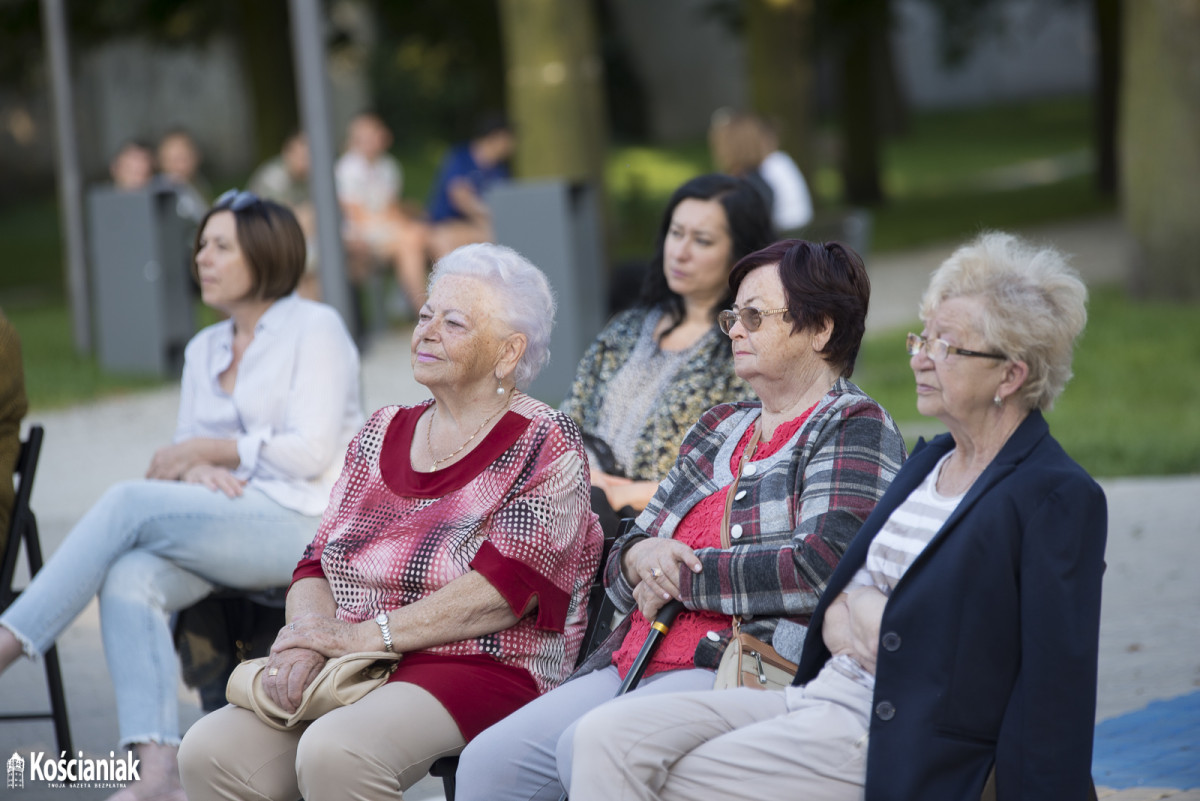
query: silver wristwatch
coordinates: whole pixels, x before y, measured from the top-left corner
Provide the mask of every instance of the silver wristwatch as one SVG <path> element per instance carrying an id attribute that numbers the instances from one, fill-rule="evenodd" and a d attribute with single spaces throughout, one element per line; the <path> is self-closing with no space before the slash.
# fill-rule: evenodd
<path id="1" fill-rule="evenodd" d="M 388 618 L 386 613 L 382 612 L 375 617 L 375 622 L 379 625 L 384 642 L 384 647 L 386 651 L 390 652 L 394 651 L 392 638 Z"/>

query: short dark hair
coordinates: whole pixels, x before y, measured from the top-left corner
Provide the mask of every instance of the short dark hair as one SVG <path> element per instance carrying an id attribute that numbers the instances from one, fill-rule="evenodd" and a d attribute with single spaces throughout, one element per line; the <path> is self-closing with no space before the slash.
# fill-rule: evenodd
<path id="1" fill-rule="evenodd" d="M 817 243 L 795 239 L 779 241 L 740 260 L 731 273 L 729 283 L 734 296 L 747 274 L 762 266 L 777 265 L 793 327 L 793 333 L 822 326 L 827 321 L 833 322 L 833 332 L 820 354 L 828 363 L 838 368 L 842 376 L 848 378 L 852 375 L 864 332 L 870 296 L 870 282 L 863 260 L 853 249 L 839 242 Z"/>
<path id="2" fill-rule="evenodd" d="M 251 295 L 263 300 L 274 300 L 294 292 L 304 272 L 306 259 L 306 246 L 304 234 L 293 213 L 285 207 L 270 200 L 258 199 L 236 210 L 227 203 L 215 204 L 205 215 L 198 227 L 193 247 L 191 268 L 193 276 L 199 281 L 196 259 L 206 224 L 213 214 L 227 210 L 234 215 L 238 243 L 252 275 Z"/>
<path id="3" fill-rule="evenodd" d="M 664 259 L 665 243 L 675 209 L 685 200 L 693 199 L 718 202 L 723 208 L 731 239 L 731 266 L 746 255 L 766 246 L 775 238 L 770 212 L 760 193 L 750 184 L 741 179 L 715 173 L 700 176 L 687 181 L 673 193 L 664 212 L 656 242 L 655 255 L 642 288 L 641 305 L 662 308 L 673 322 L 664 334 L 683 322 L 684 304 L 682 297 L 670 289 L 664 273 Z M 732 304 L 734 293 L 731 292 L 721 299 L 712 310 L 714 325 L 717 313 Z"/>
<path id="4" fill-rule="evenodd" d="M 503 112 L 495 111 L 489 111 L 482 114 L 475 120 L 471 132 L 471 139 L 481 139 L 497 132 L 504 132 L 513 133 L 513 128 L 509 119 Z"/>

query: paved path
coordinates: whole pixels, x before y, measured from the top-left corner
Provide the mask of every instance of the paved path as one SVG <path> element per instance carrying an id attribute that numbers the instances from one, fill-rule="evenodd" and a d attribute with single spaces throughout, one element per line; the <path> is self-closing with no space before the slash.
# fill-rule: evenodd
<path id="1" fill-rule="evenodd" d="M 1200 584 L 1195 577 L 1200 529 L 1200 475 L 1162 479 L 1125 478 L 1102 481 L 1111 507 L 1101 638 L 1096 774 L 1102 795 L 1114 801 L 1139 801 L 1169 797 L 1176 801 L 1200 801 L 1200 698 Z M 53 412 L 33 411 L 28 420 L 46 425 L 47 435 L 33 497 L 46 552 L 51 554 L 71 526 L 114 481 L 141 476 L 155 448 L 171 435 L 178 399 L 177 389 L 161 389 Z M 100 645 L 95 601 L 59 639 L 68 688 L 68 704 L 76 748 L 91 756 L 107 756 L 117 740 L 114 701 Z M 868 331 L 891 329 L 915 321 L 917 301 L 930 271 L 952 248 L 935 247 L 871 261 L 874 299 Z M 1091 282 L 1119 279 L 1116 257 L 1127 244 L 1112 220 L 1103 219 L 1030 232 L 1079 255 L 1075 261 Z M 364 358 L 364 389 L 367 408 L 422 399 L 424 392 L 410 380 L 406 339 L 402 331 L 376 341 Z M 45 696 L 39 665 L 22 663 L 0 677 L 0 711 L 36 708 Z M 54 751 L 53 736 L 45 723 L 0 724 L 0 758 L 18 752 Z M 24 801 L 104 798 L 106 790 L 63 790 L 27 785 L 24 791 L 5 791 Z M 197 697 L 181 685 L 179 696 L 185 726 L 200 715 Z M 426 778 L 405 795 L 416 800 L 441 798 L 440 783 Z"/>

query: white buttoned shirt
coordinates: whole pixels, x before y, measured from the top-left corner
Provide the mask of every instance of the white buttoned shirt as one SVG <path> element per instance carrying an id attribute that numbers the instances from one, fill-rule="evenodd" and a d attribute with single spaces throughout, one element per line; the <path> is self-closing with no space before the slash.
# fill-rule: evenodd
<path id="1" fill-rule="evenodd" d="M 240 463 L 233 473 L 281 505 L 307 515 L 321 515 L 328 501 L 330 491 L 339 473 L 345 448 L 363 423 L 358 351 L 339 315 L 328 306 L 291 295 L 274 302 L 256 324 L 254 336 L 242 356 L 233 393 L 223 391 L 218 377 L 232 363 L 233 325 L 229 319 L 202 329 L 186 347 L 179 414 L 174 442 L 200 437 L 236 440 Z"/>

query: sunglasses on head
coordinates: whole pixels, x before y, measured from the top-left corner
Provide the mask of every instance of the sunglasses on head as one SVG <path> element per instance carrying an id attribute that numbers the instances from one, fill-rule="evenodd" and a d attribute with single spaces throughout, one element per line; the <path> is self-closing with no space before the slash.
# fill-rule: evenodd
<path id="1" fill-rule="evenodd" d="M 225 192 L 217 198 L 213 205 L 214 209 L 229 209 L 233 211 L 241 211 L 256 203 L 260 203 L 261 199 L 254 193 L 249 191 L 241 191 L 235 188 Z"/>

